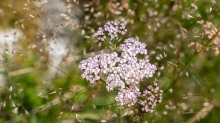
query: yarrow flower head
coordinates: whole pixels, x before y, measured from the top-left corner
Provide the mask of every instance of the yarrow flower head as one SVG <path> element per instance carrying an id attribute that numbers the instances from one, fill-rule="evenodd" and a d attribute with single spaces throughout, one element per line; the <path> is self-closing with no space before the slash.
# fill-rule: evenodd
<path id="1" fill-rule="evenodd" d="M 154 86 L 148 86 L 146 90 L 141 93 L 137 85 L 142 81 L 144 77 L 148 78 L 153 77 L 153 73 L 157 70 L 156 66 L 151 64 L 148 59 L 138 59 L 137 56 L 139 54 L 143 55 L 147 55 L 146 44 L 142 43 L 137 40 L 133 38 L 125 39 L 124 44 L 121 44 L 120 48 L 122 52 L 120 57 L 115 51 L 109 54 L 105 53 L 99 54 L 93 57 L 81 61 L 79 68 L 84 71 L 81 77 L 88 80 L 92 84 L 97 81 L 101 80 L 107 84 L 106 87 L 107 90 L 110 91 L 114 89 L 118 89 L 119 90 L 118 94 L 115 98 L 117 102 L 118 102 L 122 105 L 126 105 L 131 106 L 138 102 L 145 107 L 141 110 L 148 112 L 152 112 L 157 103 L 162 102 L 162 91 L 157 87 L 157 83 L 154 84 Z M 108 22 L 105 27 L 109 34 L 115 34 L 114 31 L 118 32 L 117 28 L 117 23 Z M 100 78 L 100 73 L 106 74 L 106 79 L 104 80 Z M 147 98 L 143 101 L 136 98 L 141 97 L 139 96 Z M 114 23 L 114 29 L 109 29 Z M 121 28 L 125 30 L 124 26 Z M 97 31 L 96 33 L 93 35 L 97 35 Z"/>
<path id="2" fill-rule="evenodd" d="M 108 37 L 110 38 L 110 40 L 118 39 L 119 37 L 120 36 L 125 35 L 127 31 L 127 29 L 125 29 L 125 26 L 122 22 L 119 26 L 117 22 L 111 21 L 112 22 L 108 21 L 104 26 L 104 30 L 102 27 L 100 27 L 97 29 L 99 30 L 92 35 L 98 39 L 98 40 L 103 41 Z"/>
<path id="3" fill-rule="evenodd" d="M 154 83 L 154 86 L 151 86 L 151 85 L 147 87 L 148 88 L 144 91 L 143 92 L 142 96 L 146 98 L 144 101 L 140 101 L 140 104 L 144 106 L 142 109 L 142 111 L 149 112 L 153 113 L 151 112 L 153 112 L 153 108 L 158 104 L 156 103 L 161 103 L 162 101 L 162 96 L 163 90 L 160 90 L 158 86 L 157 87 L 157 83 Z"/>

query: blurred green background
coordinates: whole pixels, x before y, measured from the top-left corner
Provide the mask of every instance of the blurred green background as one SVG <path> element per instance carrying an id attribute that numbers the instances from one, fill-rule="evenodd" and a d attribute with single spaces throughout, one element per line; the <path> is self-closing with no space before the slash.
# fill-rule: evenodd
<path id="1" fill-rule="evenodd" d="M 220 64 L 219 54 L 220 42 L 218 30 L 220 29 L 220 2 L 217 0 L 160 0 L 107 0 L 105 1 L 95 0 L 11 0 L 1 0 L 0 5 L 0 86 L 0 122 L 41 123 L 59 122 L 63 123 L 82 122 L 121 122 L 125 123 L 140 122 L 168 122 L 187 122 L 216 123 L 220 122 L 219 114 L 220 112 Z M 103 52 L 111 52 L 108 48 L 96 41 L 92 36 L 99 26 L 103 26 L 107 21 L 113 21 L 125 23 L 128 31 L 124 39 L 131 37 L 135 38 L 138 37 L 140 41 L 147 44 L 148 55 L 145 57 L 149 58 L 151 63 L 156 65 L 158 69 L 152 78 L 143 80 L 147 85 L 152 83 L 156 78 L 161 89 L 164 89 L 163 98 L 163 102 L 157 106 L 153 113 L 145 113 L 140 110 L 141 108 L 136 105 L 130 108 L 118 106 L 114 98 L 118 91 L 107 92 L 104 84 L 98 83 L 91 85 L 86 80 L 81 78 L 82 71 L 78 70 L 78 65 L 81 60 L 100 53 L 103 48 Z M 132 115 L 123 116 L 127 111 L 133 111 Z M 140 85 L 142 91 L 147 87 Z"/>

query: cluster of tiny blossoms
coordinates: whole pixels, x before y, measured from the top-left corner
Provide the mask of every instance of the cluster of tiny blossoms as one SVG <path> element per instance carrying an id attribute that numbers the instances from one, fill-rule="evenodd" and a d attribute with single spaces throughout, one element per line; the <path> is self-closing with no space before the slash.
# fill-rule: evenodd
<path id="1" fill-rule="evenodd" d="M 102 27 L 99 27 L 97 32 L 93 34 L 95 35 L 92 36 L 97 37 L 98 40 L 103 41 L 107 38 L 105 33 L 107 33 L 108 36 L 110 36 L 110 40 L 113 40 L 118 38 L 118 35 L 122 35 L 126 34 L 127 30 L 126 28 L 125 30 L 125 26 L 122 22 L 119 26 L 117 22 L 111 21 L 112 22 L 108 21 L 104 26 L 104 30 Z"/>
<path id="2" fill-rule="evenodd" d="M 154 88 L 152 85 L 149 85 L 145 91 L 144 90 L 142 96 L 147 98 L 143 101 L 140 101 L 140 104 L 144 106 L 142 109 L 142 111 L 149 112 L 153 113 L 151 112 L 153 112 L 153 108 L 155 107 L 157 103 L 161 103 L 162 101 L 162 96 L 163 90 L 159 90 L 159 86 L 158 88 L 156 81 L 154 84 Z"/>
<path id="3" fill-rule="evenodd" d="M 147 50 L 145 48 L 146 44 L 140 42 L 132 38 L 127 38 L 129 39 L 125 39 L 124 44 L 121 45 L 120 48 L 122 51 L 120 57 L 115 51 L 109 54 L 103 53 L 87 59 L 80 62 L 79 68 L 84 71 L 81 77 L 88 80 L 92 85 L 96 81 L 100 80 L 100 72 L 106 75 L 105 81 L 107 85 L 106 87 L 108 91 L 115 89 L 119 90 L 118 94 L 115 98 L 117 102 L 118 102 L 122 105 L 126 105 L 131 106 L 138 102 L 145 107 L 141 110 L 148 112 L 152 112 L 157 103 L 160 103 L 162 100 L 162 90 L 159 90 L 159 87 L 157 87 L 157 83 L 154 84 L 155 88 L 148 86 L 148 90 L 145 90 L 142 95 L 137 85 L 142 81 L 144 77 L 148 78 L 153 76 L 153 74 L 157 70 L 156 66 L 149 63 L 149 59 L 138 59 L 137 56 L 138 54 L 145 55 L 147 54 Z M 138 101 L 139 96 L 140 97 L 148 99 L 143 101 Z M 94 34 L 96 35 L 101 31 L 100 30 Z M 107 25 L 111 26 L 111 23 L 108 22 Z"/>

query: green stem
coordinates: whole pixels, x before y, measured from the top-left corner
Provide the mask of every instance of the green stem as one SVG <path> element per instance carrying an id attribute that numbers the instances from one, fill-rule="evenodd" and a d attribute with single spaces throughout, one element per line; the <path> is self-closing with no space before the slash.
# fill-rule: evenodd
<path id="1" fill-rule="evenodd" d="M 115 48 L 114 48 L 108 44 L 107 40 L 104 41 L 104 42 L 108 47 L 114 51 L 115 51 Z"/>
<path id="2" fill-rule="evenodd" d="M 122 112 L 121 109 L 119 109 L 120 121 L 120 123 L 124 123 L 123 122 Z"/>
<path id="3" fill-rule="evenodd" d="M 104 83 L 105 84 L 107 83 L 103 80 L 101 78 L 100 81 Z"/>
<path id="4" fill-rule="evenodd" d="M 110 48 L 114 51 L 116 50 L 110 46 L 108 47 Z"/>
<path id="5" fill-rule="evenodd" d="M 114 49 L 116 50 L 117 45 L 117 41 L 115 44 L 114 42 Z"/>

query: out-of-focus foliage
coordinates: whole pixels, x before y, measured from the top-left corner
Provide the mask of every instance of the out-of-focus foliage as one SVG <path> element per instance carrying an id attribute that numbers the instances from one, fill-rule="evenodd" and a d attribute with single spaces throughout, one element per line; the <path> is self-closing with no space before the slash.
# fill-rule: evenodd
<path id="1" fill-rule="evenodd" d="M 26 38 L 32 39 L 36 38 L 36 32 L 38 28 L 39 24 L 38 21 L 35 20 L 30 17 L 30 13 L 32 15 L 36 15 L 37 13 L 37 11 L 32 9 L 34 5 L 31 3 L 29 4 L 28 5 L 26 0 L 18 0 L 20 1 L 14 0 L 16 1 L 1 0 L 0 8 L 1 12 L 1 17 L 0 15 L 1 24 L 0 22 L 1 29 L 14 28 L 23 29 L 24 34 L 28 37 Z M 26 2 L 26 6 L 24 5 Z"/>
<path id="2" fill-rule="evenodd" d="M 0 5 L 0 31 L 15 29 L 21 32 L 20 36 L 15 32 L 8 36 L 17 37 L 21 37 L 14 44 L 11 52 L 5 46 L 0 59 L 1 75 L 0 80 L 3 84 L 0 89 L 0 122 L 8 121 L 11 122 L 61 122 L 65 123 L 70 122 L 146 122 L 220 122 L 219 118 L 220 106 L 220 78 L 220 64 L 219 54 L 220 42 L 218 30 L 219 30 L 220 1 L 214 0 L 193 0 L 189 1 L 185 0 L 180 1 L 162 0 L 85 0 L 81 1 L 77 0 L 48 0 L 48 4 L 45 0 L 1 0 Z M 163 98 L 163 102 L 157 106 L 153 113 L 148 113 L 142 112 L 140 107 L 136 105 L 132 107 L 120 106 L 115 101 L 114 97 L 117 92 L 115 91 L 108 92 L 103 84 L 99 82 L 89 86 L 89 82 L 81 78 L 81 72 L 78 68 L 78 64 L 81 60 L 102 52 L 110 52 L 110 50 L 91 36 L 97 30 L 99 26 L 102 26 L 108 21 L 115 21 L 125 23 L 129 33 L 124 38 L 134 37 L 147 44 L 148 53 L 147 57 L 159 68 L 153 78 L 145 79 L 143 83 L 150 84 L 157 78 L 160 88 L 164 90 Z M 5 35 L 0 41 L 7 40 L 8 35 Z M 144 90 L 147 87 L 143 84 L 139 86 Z M 62 47 L 52 47 L 57 45 Z"/>

